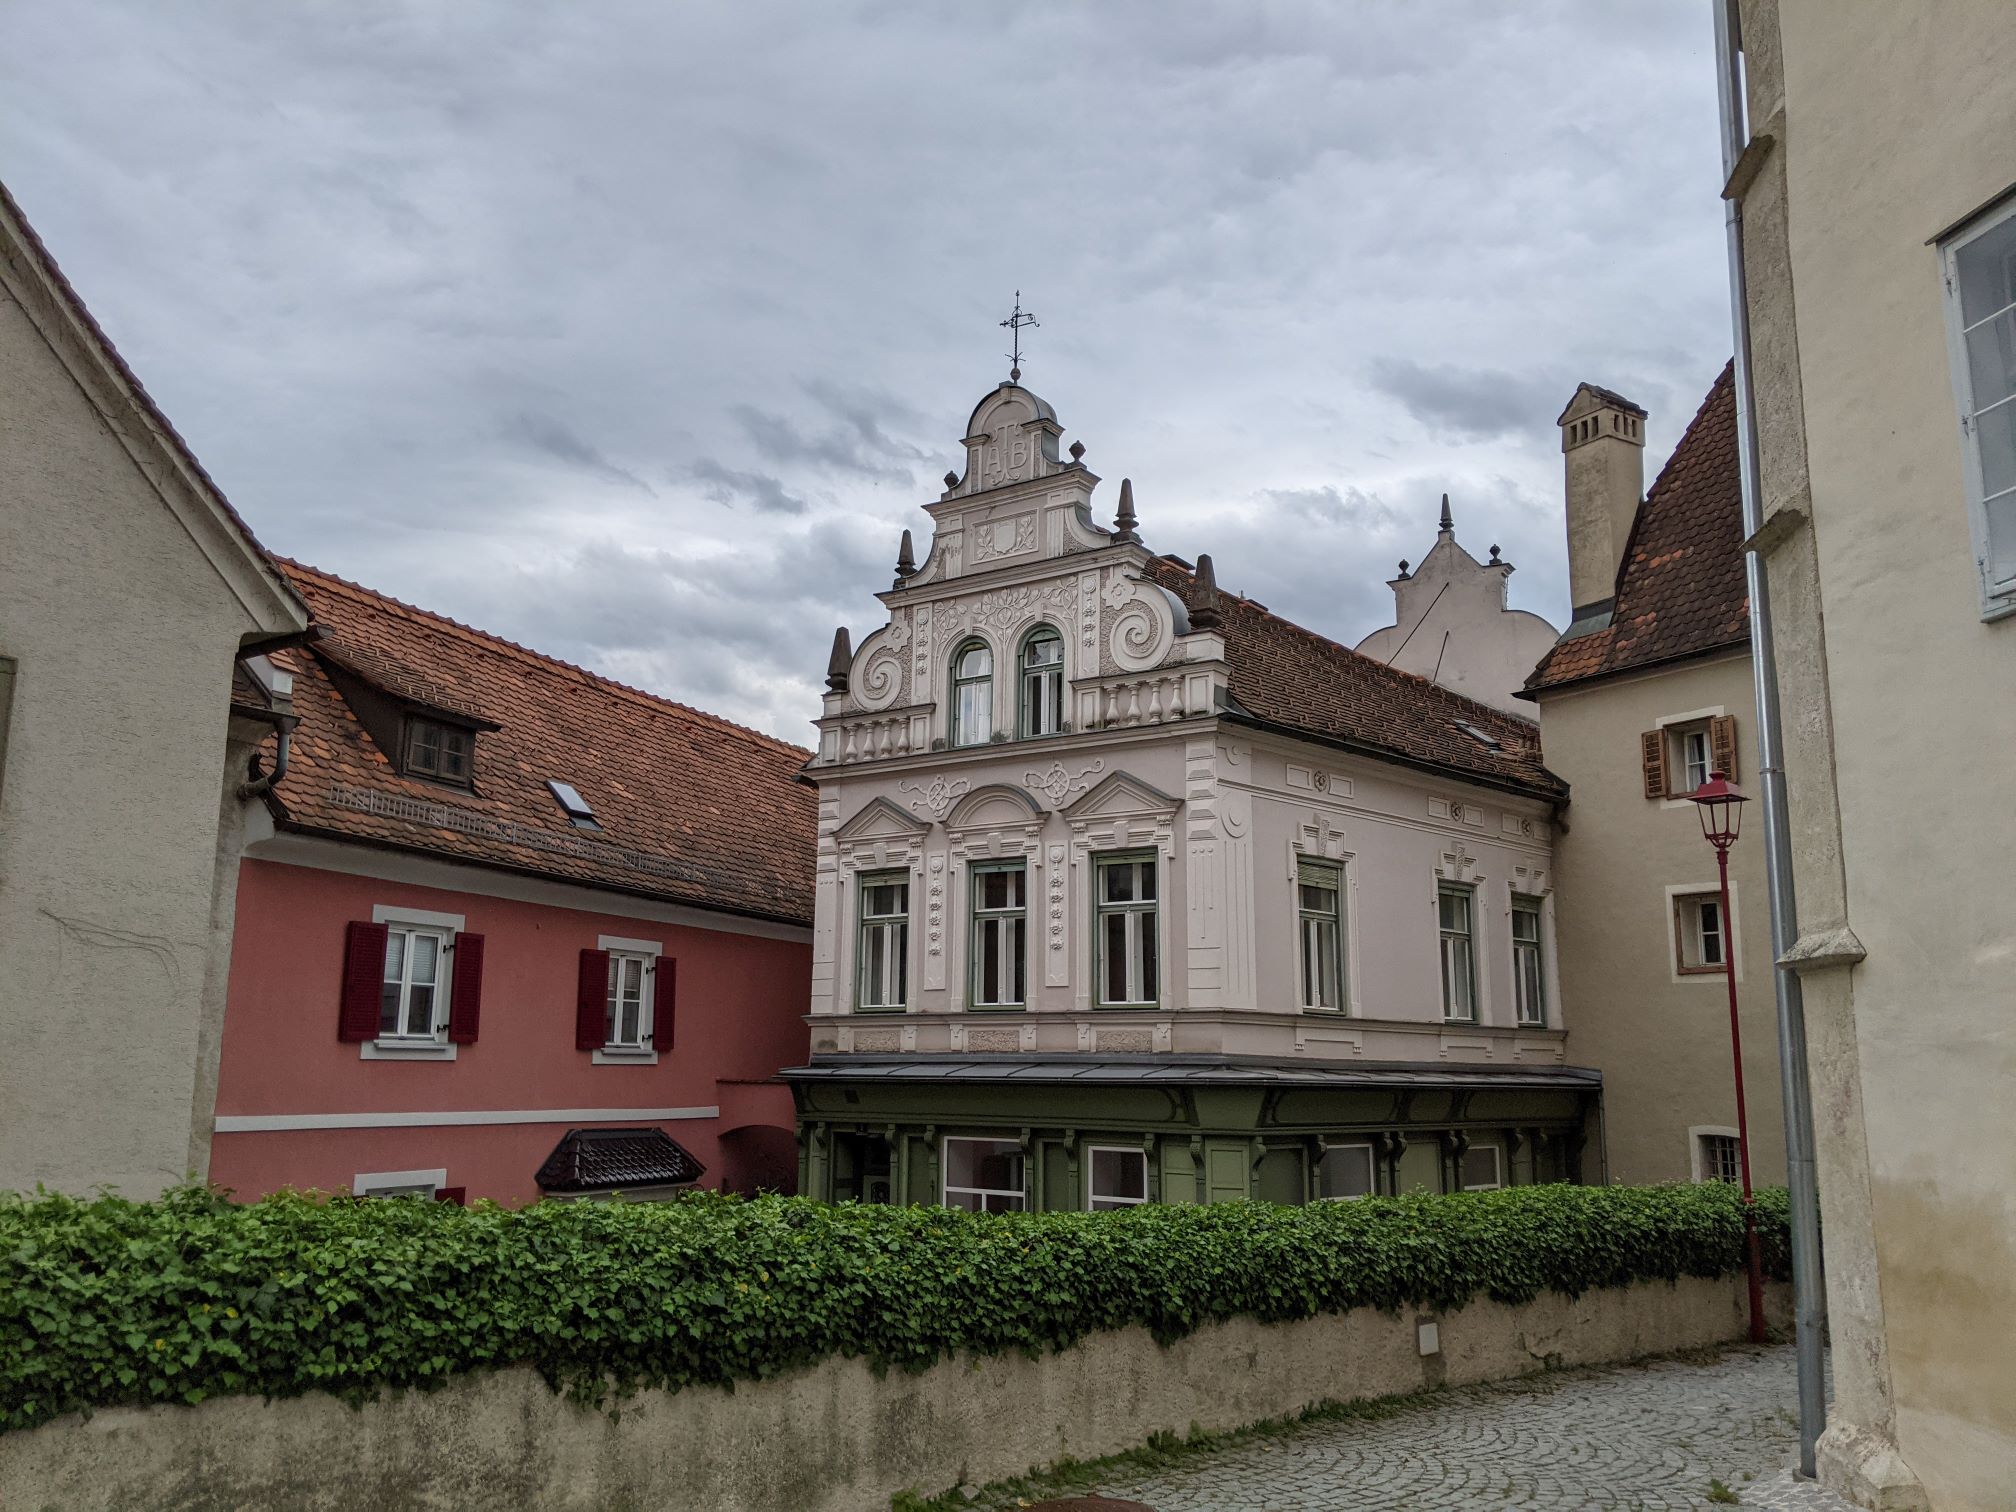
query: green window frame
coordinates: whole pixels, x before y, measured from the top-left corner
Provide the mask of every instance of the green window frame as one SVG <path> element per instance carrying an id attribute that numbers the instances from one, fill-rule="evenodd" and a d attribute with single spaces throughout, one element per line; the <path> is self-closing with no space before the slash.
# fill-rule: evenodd
<path id="1" fill-rule="evenodd" d="M 1159 859 L 1154 852 L 1133 851 L 1095 857 L 1095 1000 L 1099 1007 L 1154 1007 L 1159 1001 L 1160 968 L 1159 951 Z"/>
<path id="2" fill-rule="evenodd" d="M 1511 928 L 1517 1024 L 1529 1027 L 1545 1027 L 1548 1018 L 1543 930 L 1542 901 L 1539 897 L 1515 893 L 1512 898 Z"/>
<path id="3" fill-rule="evenodd" d="M 1298 862 L 1297 905 L 1302 1007 L 1310 1011 L 1343 1012 L 1346 1008 L 1345 936 L 1343 905 L 1343 868 L 1340 864 L 1303 859 Z"/>
<path id="4" fill-rule="evenodd" d="M 857 1012 L 899 1012 L 907 1009 L 910 875 L 905 871 L 863 873 L 859 879 L 855 1008 Z"/>
<path id="5" fill-rule="evenodd" d="M 1060 734 L 1064 721 L 1064 639 L 1056 627 L 1046 623 L 1033 628 L 1022 642 L 1019 658 L 1019 733 L 1024 739 Z"/>
<path id="6" fill-rule="evenodd" d="M 992 694 L 993 678 L 993 653 L 985 641 L 973 636 L 961 642 L 954 652 L 951 664 L 950 743 L 953 748 L 985 745 L 992 738 L 993 716 Z"/>
<path id="7" fill-rule="evenodd" d="M 969 871 L 970 902 L 968 939 L 970 1005 L 977 1009 L 1003 1010 L 1024 1008 L 1027 1003 L 1027 975 L 1028 869 L 1025 861 L 975 864 Z"/>
<path id="8" fill-rule="evenodd" d="M 1454 1022 L 1475 1022 L 1478 1017 L 1475 962 L 1475 888 L 1469 885 L 1440 883 L 1437 890 L 1438 923 L 1444 1018 Z"/>

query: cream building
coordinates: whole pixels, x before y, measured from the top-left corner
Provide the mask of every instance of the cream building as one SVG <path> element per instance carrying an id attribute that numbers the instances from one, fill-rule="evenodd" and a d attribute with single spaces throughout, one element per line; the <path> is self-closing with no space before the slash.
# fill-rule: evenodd
<path id="1" fill-rule="evenodd" d="M 240 796 L 255 744 L 285 717 L 286 680 L 257 654 L 305 633 L 309 617 L 98 328 L 3 189 L 0 193 L 0 1037 L 0 1189 L 108 1187 L 144 1197 L 207 1166 L 238 863 Z"/>
<path id="2" fill-rule="evenodd" d="M 1355 648 L 1360 654 L 1421 677 L 1519 717 L 1531 718 L 1531 708 L 1516 699 L 1530 671 L 1555 642 L 1557 630 L 1537 614 L 1508 608 L 1506 583 L 1514 569 L 1493 544 L 1487 562 L 1479 562 L 1456 541 L 1449 498 L 1444 494 L 1436 542 L 1417 568 L 1402 560 L 1398 577 L 1388 581 L 1395 598 L 1395 622 L 1368 635 Z"/>
<path id="3" fill-rule="evenodd" d="M 1573 625 L 1533 671 L 1522 695 L 1538 710 L 1546 759 L 1573 796 L 1556 850 L 1563 1003 L 1574 1024 L 1574 1059 L 1604 1072 L 1605 1128 L 1611 1179 L 1628 1183 L 1735 1178 L 1737 1124 L 1725 970 L 1732 959 L 1737 971 L 1753 1176 L 1759 1185 L 1783 1183 L 1786 1174 L 1763 843 L 1755 817 L 1731 853 L 1731 919 L 1723 920 L 1715 859 L 1686 796 L 1719 768 L 1740 785 L 1757 771 L 1733 377 L 1724 370 L 1641 504 L 1644 411 L 1615 393 L 1583 384 L 1561 416 Z"/>
<path id="4" fill-rule="evenodd" d="M 1835 1396 L 1818 1458 L 1822 1477 L 1869 1506 L 1984 1510 L 2016 1506 L 2016 1197 L 2016 913 L 2007 892 L 2016 748 L 2016 8 L 2000 0 L 1893 5 L 1869 0 L 1750 0 L 1739 7 L 1747 118 L 1727 193 L 1740 205 L 1761 497 L 1760 551 L 1773 603 L 1799 930 L 1786 959 L 1799 974 L 1808 1026 Z"/>
<path id="5" fill-rule="evenodd" d="M 1600 1079 L 1569 1061 L 1555 968 L 1554 814 L 1563 787 L 1541 764 L 1533 725 L 1342 647 L 1217 588 L 1210 562 L 1153 555 L 1142 543 L 1127 483 L 1111 530 L 1095 523 L 1082 445 L 1061 456 L 1055 411 L 1025 388 L 1006 382 L 982 398 L 964 432 L 965 469 L 948 475 L 922 565 L 904 547 L 883 623 L 856 648 L 838 637 L 811 779 L 821 792 L 810 1064 L 785 1073 L 796 1089 L 809 1195 L 1004 1207 L 1076 1207 L 1262 1196 L 1279 1200 L 1602 1176 L 1592 1136 Z"/>

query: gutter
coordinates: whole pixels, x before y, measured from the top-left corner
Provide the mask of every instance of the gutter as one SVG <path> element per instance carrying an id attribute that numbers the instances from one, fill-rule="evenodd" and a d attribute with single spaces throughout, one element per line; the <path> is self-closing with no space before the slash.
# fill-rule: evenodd
<path id="1" fill-rule="evenodd" d="M 291 735 L 299 721 L 296 716 L 286 715 L 273 717 L 278 738 L 274 764 L 270 772 L 261 773 L 261 755 L 256 751 L 251 758 L 248 780 L 239 784 L 236 790 L 236 797 L 242 801 L 265 797 L 287 776 L 291 752 Z"/>
<path id="2" fill-rule="evenodd" d="M 1798 939 L 1797 906 L 1783 762 L 1782 729 L 1768 573 L 1758 549 L 1762 507 L 1741 197 L 1753 180 L 1769 147 L 1766 138 L 1747 138 L 1738 0 L 1716 0 L 1714 14 L 1727 247 L 1732 323 L 1746 579 L 1750 602 L 1750 637 L 1758 717 L 1758 739 L 1776 997 L 1778 1044 L 1788 1167 L 1789 1224 L 1793 1266 L 1799 1419 L 1799 1473 L 1808 1480 L 1816 1476 L 1816 1443 L 1827 1425 L 1822 1343 L 1825 1321 L 1811 1093 L 1802 987 L 1788 957 Z"/>

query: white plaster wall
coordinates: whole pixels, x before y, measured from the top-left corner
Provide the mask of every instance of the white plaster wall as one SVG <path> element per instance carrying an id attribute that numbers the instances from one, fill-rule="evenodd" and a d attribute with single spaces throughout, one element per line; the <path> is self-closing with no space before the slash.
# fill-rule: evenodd
<path id="1" fill-rule="evenodd" d="M 323 1394 L 287 1400 L 214 1399 L 194 1408 L 114 1409 L 0 1437 L 0 1505 L 189 1512 L 249 1506 L 296 1509 L 466 1507 L 476 1486 L 485 1505 L 550 1508 L 654 1507 L 666 1512 L 884 1512 L 893 1493 L 1002 1479 L 1068 1456 L 1091 1459 L 1137 1446 L 1157 1431 L 1226 1430 L 1314 1405 L 1513 1377 L 1553 1367 L 1616 1361 L 1735 1339 L 1744 1331 L 1743 1284 L 1737 1277 L 1599 1290 L 1574 1299 L 1550 1293 L 1516 1309 L 1484 1300 L 1439 1318 L 1440 1354 L 1420 1356 L 1415 1326 L 1432 1314 L 1389 1316 L 1363 1310 L 1274 1326 L 1243 1319 L 1210 1326 L 1165 1348 L 1140 1328 L 1096 1334 L 1060 1354 L 954 1358 L 916 1374 L 875 1375 L 862 1361 L 833 1359 L 779 1378 L 718 1389 L 639 1393 L 616 1418 L 566 1403 L 524 1367 L 454 1380 L 438 1392 L 404 1392 L 352 1409 Z M 1784 1289 L 1773 1284 L 1767 1300 L 1779 1324 L 1788 1316 Z"/>
<path id="2" fill-rule="evenodd" d="M 1558 631 L 1538 614 L 1508 608 L 1506 580 L 1513 568 L 1507 563 L 1479 563 L 1450 537 L 1439 540 L 1409 579 L 1394 581 L 1395 624 L 1373 632 L 1355 647 L 1361 654 L 1424 678 L 1517 717 L 1532 719 L 1532 706 L 1513 697 L 1558 638 Z"/>
<path id="3" fill-rule="evenodd" d="M 240 636 L 257 628 L 12 297 L 0 287 L 0 653 L 19 662 L 0 790 L 0 1127 L 0 1188 L 109 1186 L 147 1196 L 201 1164 L 207 1149 L 205 1047 L 206 980 L 219 917 L 228 942 L 229 896 L 217 893 L 230 679 Z"/>
<path id="4" fill-rule="evenodd" d="M 2016 620 L 1980 620 L 1939 259 L 1927 241 L 2016 180 L 2016 10 L 1999 0 L 1896 6 L 1869 0 L 1782 0 L 1783 144 L 1792 303 L 1759 310 L 1759 322 L 1782 329 L 1795 312 L 1812 528 L 1819 596 L 1788 600 L 1792 655 L 1825 655 L 1839 829 L 1825 813 L 1797 835 L 1799 867 L 1824 879 L 1837 854 L 1846 889 L 1837 919 L 1824 886 L 1806 928 L 1846 922 L 1868 953 L 1862 964 L 1809 987 L 1809 1009 L 1852 1017 L 1852 1036 L 1824 1039 L 1854 1061 L 1818 1065 L 1816 1076 L 1857 1082 L 1862 1125 L 1837 1131 L 1866 1152 L 1877 1277 L 1836 1275 L 1834 1209 L 1826 1210 L 1831 1288 L 1858 1282 L 1880 1293 L 1900 1448 L 1938 1509 L 2006 1507 L 2016 1452 L 2016 1356 L 2005 1345 L 2016 1306 L 2016 1205 L 2009 1180 L 2016 1133 L 2016 916 L 2005 875 L 2013 830 L 2011 752 L 2016 749 Z M 1824 789 L 1829 774 L 1803 766 L 1795 748 L 1789 783 Z M 1880 1384 L 1857 1390 L 1857 1406 L 1880 1399 Z"/>

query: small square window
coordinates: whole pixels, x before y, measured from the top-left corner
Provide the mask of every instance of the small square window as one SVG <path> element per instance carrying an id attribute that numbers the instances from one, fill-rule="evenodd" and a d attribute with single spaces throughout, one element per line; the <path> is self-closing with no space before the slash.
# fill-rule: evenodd
<path id="1" fill-rule="evenodd" d="M 1697 1154 L 1698 1181 L 1707 1182 L 1723 1182 L 1734 1184 L 1740 1180 L 1741 1168 L 1741 1153 L 1738 1137 L 1732 1134 L 1706 1133 L 1697 1136 L 1698 1147 Z"/>
<path id="2" fill-rule="evenodd" d="M 1502 1187 L 1501 1151 L 1494 1145 L 1473 1145 L 1465 1151 L 1462 1157 L 1460 1174 L 1462 1189 L 1466 1191 L 1494 1190 Z"/>
<path id="3" fill-rule="evenodd" d="M 1674 902 L 1676 969 L 1682 974 L 1711 974 L 1723 972 L 1728 965 L 1730 944 L 1727 923 L 1718 891 L 1676 895 Z"/>
<path id="4" fill-rule="evenodd" d="M 1320 1200 L 1343 1200 L 1373 1195 L 1376 1190 L 1373 1150 L 1369 1143 L 1335 1144 L 1325 1150 L 1317 1165 L 1317 1195 Z"/>
<path id="5" fill-rule="evenodd" d="M 473 737 L 469 730 L 415 717 L 407 721 L 404 769 L 406 773 L 467 786 L 470 778 Z"/>
<path id="6" fill-rule="evenodd" d="M 979 1212 L 1023 1211 L 1026 1207 L 1024 1154 L 1018 1141 L 960 1137 L 947 1137 L 943 1144 L 944 1205 Z"/>
<path id="7" fill-rule="evenodd" d="M 1148 1201 L 1146 1151 L 1135 1148 L 1093 1147 L 1088 1149 L 1088 1207 L 1095 1211 L 1140 1205 Z"/>

